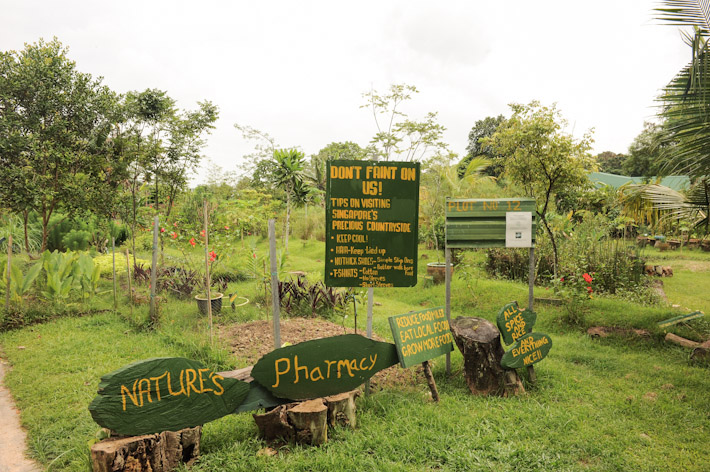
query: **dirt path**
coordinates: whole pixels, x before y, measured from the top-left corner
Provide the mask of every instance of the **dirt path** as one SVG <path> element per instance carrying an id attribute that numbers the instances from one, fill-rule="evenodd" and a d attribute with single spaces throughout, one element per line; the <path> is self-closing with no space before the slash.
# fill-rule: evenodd
<path id="1" fill-rule="evenodd" d="M 25 432 L 21 427 L 19 419 L 19 413 L 15 407 L 11 396 L 9 392 L 4 386 L 4 378 L 8 367 L 4 360 L 0 356 L 0 416 L 1 420 L 0 435 L 0 472 L 38 472 L 42 469 L 25 456 L 26 436 Z"/>

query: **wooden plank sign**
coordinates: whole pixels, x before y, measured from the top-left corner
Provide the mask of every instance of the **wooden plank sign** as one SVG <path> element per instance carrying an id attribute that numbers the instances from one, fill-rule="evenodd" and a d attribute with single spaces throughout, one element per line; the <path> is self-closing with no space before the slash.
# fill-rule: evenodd
<path id="1" fill-rule="evenodd" d="M 404 162 L 377 162 L 350 160 L 334 160 L 327 163 L 326 206 L 326 237 L 325 284 L 329 287 L 407 287 L 417 285 L 419 188 L 420 163 Z"/>
<path id="2" fill-rule="evenodd" d="M 701 311 L 696 311 L 686 315 L 682 315 L 666 320 L 656 323 L 661 328 L 668 327 L 682 322 L 686 322 L 704 316 L 704 313 Z"/>
<path id="3" fill-rule="evenodd" d="M 98 394 L 88 408 L 94 420 L 101 426 L 125 435 L 139 435 L 178 430 L 203 424 L 234 412 L 247 396 L 249 385 L 239 380 L 225 378 L 204 367 L 201 363 L 183 358 L 154 358 L 130 364 L 103 376 L 99 385 Z"/>
<path id="4" fill-rule="evenodd" d="M 530 198 L 518 198 L 516 199 L 448 199 L 445 205 L 446 227 L 446 248 L 452 248 L 524 247 L 534 247 L 537 224 L 535 200 Z"/>
<path id="5" fill-rule="evenodd" d="M 513 302 L 504 306 L 499 312 L 496 319 L 498 328 L 506 345 L 513 343 L 523 336 L 531 332 L 537 317 L 536 313 L 528 309 L 519 309 L 517 302 Z"/>
<path id="6" fill-rule="evenodd" d="M 514 343 L 511 349 L 504 354 L 501 360 L 502 367 L 508 369 L 516 369 L 531 365 L 545 358 L 549 351 L 552 345 L 552 341 L 550 337 L 545 334 L 535 332 L 523 336 Z"/>
<path id="7" fill-rule="evenodd" d="M 453 350 L 453 340 L 448 321 L 445 316 L 444 307 L 437 307 L 431 309 L 389 317 L 389 320 L 401 366 L 405 368 L 427 361 L 435 357 L 449 353 Z"/>
<path id="8" fill-rule="evenodd" d="M 251 372 L 252 377 L 276 397 L 298 400 L 332 395 L 353 390 L 379 371 L 396 364 L 398 360 L 395 345 L 371 340 L 357 334 L 349 334 L 303 342 L 298 344 L 277 349 L 262 357 L 254 366 Z"/>

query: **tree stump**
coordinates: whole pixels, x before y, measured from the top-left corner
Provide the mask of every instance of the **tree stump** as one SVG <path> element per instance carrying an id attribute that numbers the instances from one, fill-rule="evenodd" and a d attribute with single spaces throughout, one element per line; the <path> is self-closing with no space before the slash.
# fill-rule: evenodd
<path id="1" fill-rule="evenodd" d="M 357 390 L 352 391 L 330 396 L 324 398 L 328 409 L 328 425 L 332 427 L 337 425 L 347 427 L 354 429 L 356 426 L 356 413 L 355 398 L 361 393 Z"/>
<path id="2" fill-rule="evenodd" d="M 290 424 L 292 424 L 296 433 L 296 441 L 303 444 L 319 445 L 327 442 L 328 409 L 323 400 L 320 398 L 301 402 L 287 412 Z"/>
<path id="3" fill-rule="evenodd" d="M 355 398 L 360 394 L 358 390 L 351 391 L 326 397 L 281 405 L 263 414 L 254 414 L 253 416 L 260 433 L 260 436 L 270 442 L 277 440 L 293 441 L 303 444 L 319 445 L 327 442 L 327 427 L 337 425 L 355 428 L 356 424 L 356 413 Z"/>
<path id="4" fill-rule="evenodd" d="M 168 431 L 156 434 L 137 436 L 110 438 L 94 444 L 91 448 L 91 456 L 92 468 L 94 472 L 115 472 L 120 471 L 143 472 L 166 472 L 174 470 L 182 463 L 191 464 L 199 455 L 202 426 L 188 428 L 175 432 Z"/>
<path id="5" fill-rule="evenodd" d="M 504 351 L 500 339 L 500 332 L 494 324 L 482 318 L 472 317 L 457 317 L 451 324 L 451 330 L 456 343 L 464 358 L 464 373 L 467 384 L 471 393 L 478 395 L 493 395 L 510 396 L 524 393 L 524 388 L 520 379 L 515 370 L 506 370 L 502 368 L 501 361 Z"/>

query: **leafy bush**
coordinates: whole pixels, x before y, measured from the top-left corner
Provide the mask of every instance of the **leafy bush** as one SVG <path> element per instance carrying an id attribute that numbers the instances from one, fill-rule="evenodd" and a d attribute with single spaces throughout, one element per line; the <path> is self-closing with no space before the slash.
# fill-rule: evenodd
<path id="1" fill-rule="evenodd" d="M 321 316 L 326 318 L 330 317 L 335 309 L 343 308 L 347 300 L 347 292 L 340 291 L 334 288 L 325 286 L 321 280 L 312 284 L 303 276 L 298 276 L 297 280 L 279 281 L 279 294 L 282 308 L 290 315 L 301 316 Z"/>

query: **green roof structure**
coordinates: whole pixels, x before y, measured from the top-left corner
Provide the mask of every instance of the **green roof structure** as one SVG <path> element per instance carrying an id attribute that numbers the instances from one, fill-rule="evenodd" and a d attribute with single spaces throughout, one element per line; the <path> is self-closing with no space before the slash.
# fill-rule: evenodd
<path id="1" fill-rule="evenodd" d="M 590 172 L 589 177 L 590 181 L 594 183 L 597 188 L 606 185 L 618 188 L 626 184 L 656 183 L 657 177 L 652 177 L 647 180 L 642 177 L 630 177 L 607 173 L 599 172 Z M 677 191 L 688 189 L 690 186 L 690 181 L 688 176 L 676 175 L 661 178 L 659 184 L 670 188 Z"/>

